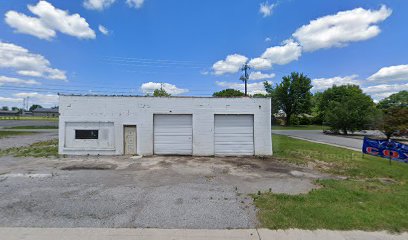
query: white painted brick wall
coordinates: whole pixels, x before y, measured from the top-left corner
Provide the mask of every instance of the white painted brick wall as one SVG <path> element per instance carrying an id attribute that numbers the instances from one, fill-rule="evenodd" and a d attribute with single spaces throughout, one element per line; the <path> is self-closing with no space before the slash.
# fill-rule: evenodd
<path id="1" fill-rule="evenodd" d="M 204 156 L 214 155 L 214 114 L 254 114 L 254 139 L 255 155 L 265 156 L 272 155 L 271 122 L 271 102 L 269 98 L 205 98 L 183 97 L 172 98 L 109 96 L 70 96 L 60 95 L 59 100 L 60 121 L 59 136 L 59 154 L 66 154 L 81 155 L 86 154 L 119 155 L 123 154 L 123 125 L 137 125 L 137 152 L 141 155 L 153 155 L 153 114 L 193 114 L 193 155 Z M 115 146 L 114 150 L 110 149 L 105 150 L 89 148 L 85 145 L 81 145 L 76 148 L 69 148 L 65 147 L 66 122 L 114 122 L 114 137 L 112 141 Z"/>

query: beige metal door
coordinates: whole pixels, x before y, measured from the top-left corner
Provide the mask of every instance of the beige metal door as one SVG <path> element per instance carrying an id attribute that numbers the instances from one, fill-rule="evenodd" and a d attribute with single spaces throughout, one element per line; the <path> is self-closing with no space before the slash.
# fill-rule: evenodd
<path id="1" fill-rule="evenodd" d="M 124 126 L 124 153 L 127 155 L 133 155 L 137 154 L 136 147 L 136 126 L 134 125 L 130 125 L 128 126 Z"/>

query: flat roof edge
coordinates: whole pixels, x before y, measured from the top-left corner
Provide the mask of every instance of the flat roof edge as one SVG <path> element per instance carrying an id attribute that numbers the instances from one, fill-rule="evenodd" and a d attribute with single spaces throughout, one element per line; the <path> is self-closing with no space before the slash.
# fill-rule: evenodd
<path id="1" fill-rule="evenodd" d="M 249 97 L 251 96 L 245 97 L 215 97 L 189 96 L 180 96 L 160 97 L 149 96 L 133 95 L 111 95 L 91 94 L 68 94 L 58 93 L 58 96 L 62 96 L 83 97 L 126 97 L 145 98 L 200 98 L 219 99 L 270 99 L 270 97 Z"/>

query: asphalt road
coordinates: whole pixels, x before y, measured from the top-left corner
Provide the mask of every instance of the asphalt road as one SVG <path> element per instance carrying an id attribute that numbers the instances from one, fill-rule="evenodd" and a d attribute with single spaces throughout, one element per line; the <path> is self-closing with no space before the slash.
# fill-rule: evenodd
<path id="1" fill-rule="evenodd" d="M 295 137 L 307 140 L 309 140 L 339 146 L 348 148 L 360 151 L 362 147 L 363 141 L 364 140 L 354 138 L 338 136 L 329 135 L 323 134 L 322 130 L 272 130 L 272 134 L 277 134 Z"/>
<path id="2" fill-rule="evenodd" d="M 25 126 L 58 126 L 58 121 L 54 121 L 38 120 L 0 120 L 0 128 L 6 127 Z"/>

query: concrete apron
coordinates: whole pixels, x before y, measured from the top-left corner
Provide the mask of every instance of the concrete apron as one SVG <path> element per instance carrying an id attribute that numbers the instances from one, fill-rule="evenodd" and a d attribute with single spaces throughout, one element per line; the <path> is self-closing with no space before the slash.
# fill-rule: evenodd
<path id="1" fill-rule="evenodd" d="M 227 239 L 240 240 L 267 240 L 271 239 L 276 240 L 321 240 L 357 240 L 370 240 L 374 239 L 383 240 L 385 239 L 398 240 L 408 239 L 408 233 L 397 234 L 393 234 L 385 232 L 343 231 L 316 230 L 312 231 L 295 229 L 283 230 L 255 229 L 212 230 L 198 229 L 154 229 L 150 228 L 146 229 L 95 228 L 0 228 L 0 233 L 1 239 L 14 240 L 52 240 L 56 239 L 63 240 L 73 239 L 102 240 L 110 240 L 115 239 L 128 240 L 132 239 L 145 240 L 149 240 L 153 239 L 158 240 L 164 239 L 179 240 L 205 240 L 209 239 L 216 240 L 223 240 Z"/>

